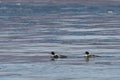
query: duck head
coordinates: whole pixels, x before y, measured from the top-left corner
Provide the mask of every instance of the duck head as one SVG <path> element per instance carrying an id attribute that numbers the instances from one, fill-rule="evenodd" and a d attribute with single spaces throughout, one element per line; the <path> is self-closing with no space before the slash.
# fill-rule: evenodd
<path id="1" fill-rule="evenodd" d="M 85 52 L 86 56 L 89 56 L 89 52 L 87 51 Z"/>

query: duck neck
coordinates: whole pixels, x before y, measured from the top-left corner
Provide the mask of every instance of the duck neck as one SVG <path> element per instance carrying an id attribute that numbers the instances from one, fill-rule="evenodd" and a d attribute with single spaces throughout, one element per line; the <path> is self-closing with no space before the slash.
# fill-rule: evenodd
<path id="1" fill-rule="evenodd" d="M 90 55 L 88 54 L 84 55 L 87 57 Z"/>
<path id="2" fill-rule="evenodd" d="M 54 58 L 55 55 L 54 56 L 52 53 L 51 58 Z"/>

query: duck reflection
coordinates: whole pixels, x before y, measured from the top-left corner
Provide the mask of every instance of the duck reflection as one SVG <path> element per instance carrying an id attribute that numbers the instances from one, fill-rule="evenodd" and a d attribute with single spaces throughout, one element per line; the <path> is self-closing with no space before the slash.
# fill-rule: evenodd
<path id="1" fill-rule="evenodd" d="M 85 57 L 85 61 L 88 62 L 89 62 L 90 58 L 89 60 L 89 57 Z"/>

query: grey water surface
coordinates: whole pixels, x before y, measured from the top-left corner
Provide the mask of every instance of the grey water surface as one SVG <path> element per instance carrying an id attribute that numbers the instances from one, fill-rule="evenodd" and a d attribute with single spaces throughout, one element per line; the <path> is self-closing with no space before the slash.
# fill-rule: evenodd
<path id="1" fill-rule="evenodd" d="M 120 80 L 120 3 L 71 3 L 67 4 L 59 3 L 0 3 L 0 80 Z M 61 54 L 69 57 L 65 59 L 59 59 L 51 60 L 49 56 L 51 51 L 55 51 L 57 54 Z M 93 54 L 101 56 L 94 58 L 84 58 L 84 51 L 88 51 Z"/>

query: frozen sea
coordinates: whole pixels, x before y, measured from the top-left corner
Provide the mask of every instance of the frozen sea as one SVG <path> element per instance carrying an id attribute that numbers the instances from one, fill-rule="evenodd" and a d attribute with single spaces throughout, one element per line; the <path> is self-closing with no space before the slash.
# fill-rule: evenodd
<path id="1" fill-rule="evenodd" d="M 0 6 L 0 80 L 120 80 L 120 3 L 9 3 L 2 3 L 1 1 Z M 58 54 L 66 55 L 69 57 L 65 59 L 59 59 L 51 60 L 49 56 L 51 51 L 55 51 L 57 55 Z M 99 57 L 86 59 L 84 56 L 84 51 L 88 51 L 93 54 L 101 56 Z"/>

